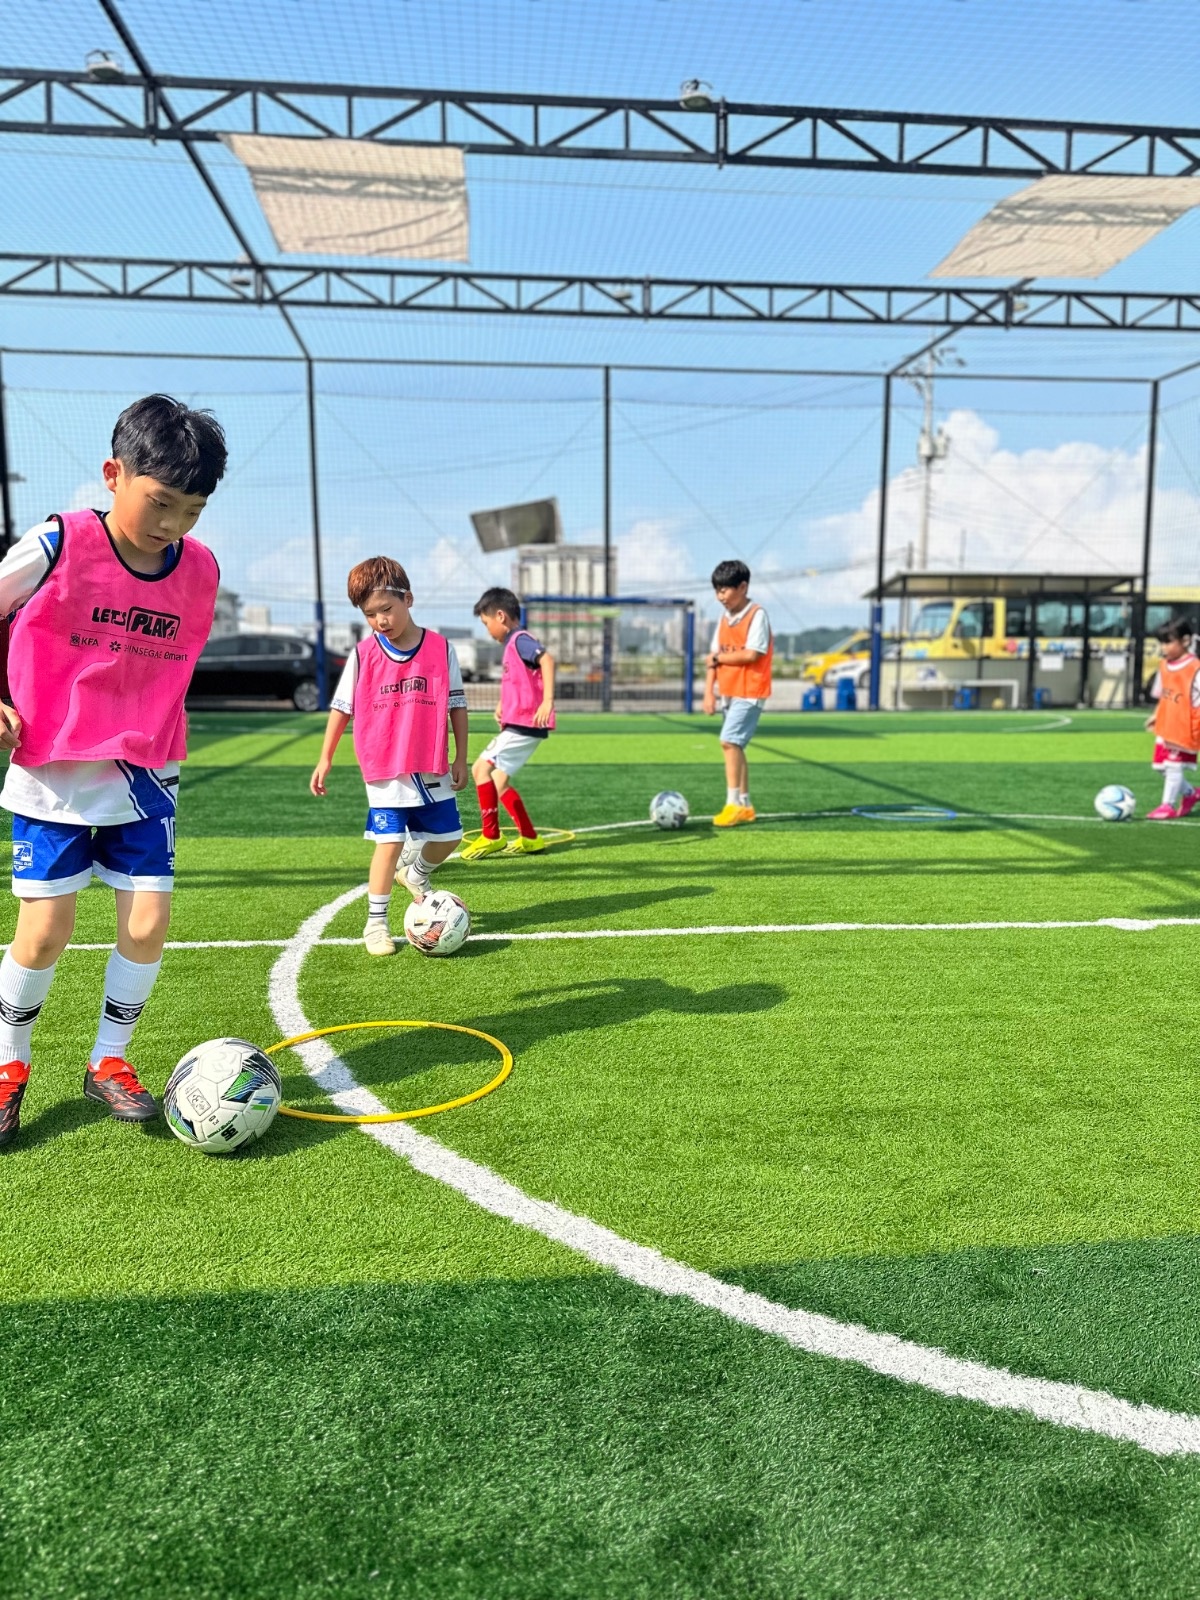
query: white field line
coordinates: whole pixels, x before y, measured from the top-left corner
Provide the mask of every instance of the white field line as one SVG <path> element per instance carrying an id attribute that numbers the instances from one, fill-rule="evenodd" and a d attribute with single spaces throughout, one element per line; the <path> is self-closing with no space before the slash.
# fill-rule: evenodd
<path id="1" fill-rule="evenodd" d="M 654 1250 L 626 1239 L 591 1220 L 527 1194 L 491 1170 L 460 1155 L 405 1123 L 363 1126 L 360 1130 L 424 1174 L 448 1185 L 485 1211 L 545 1236 L 627 1280 L 658 1293 L 682 1298 L 811 1353 L 851 1363 L 933 1392 L 1031 1416 L 1065 1427 L 1129 1443 L 1160 1456 L 1200 1454 L 1200 1416 L 1171 1412 L 1079 1386 L 1025 1376 L 949 1355 L 942 1350 L 776 1303 L 666 1257 Z M 302 964 L 337 914 L 365 894 L 365 885 L 347 891 L 308 917 L 277 959 L 269 978 L 269 1002 L 275 1021 L 286 1037 L 312 1029 L 298 996 Z M 297 1047 L 307 1072 L 340 1111 L 376 1115 L 388 1109 L 374 1094 L 359 1085 L 325 1039 Z"/>
<path id="2" fill-rule="evenodd" d="M 471 942 L 531 942 L 707 936 L 712 935 L 755 935 L 892 932 L 908 933 L 981 932 L 1011 930 L 1044 931 L 1101 928 L 1130 932 L 1146 932 L 1161 928 L 1200 926 L 1200 917 L 1164 917 L 1151 919 L 1113 917 L 1087 920 L 1004 920 L 932 923 L 879 922 L 839 922 L 776 924 L 722 925 L 620 929 L 551 930 L 471 933 Z M 167 941 L 164 950 L 214 950 L 286 947 L 291 941 L 281 937 L 252 940 L 215 940 Z M 319 937 L 313 944 L 323 947 L 351 947 L 361 944 L 360 937 Z M 75 951 L 111 951 L 112 943 L 73 943 L 67 947 Z M 366 891 L 361 887 L 352 892 L 358 897 Z M 10 947 L 0 943 L 0 951 Z"/>

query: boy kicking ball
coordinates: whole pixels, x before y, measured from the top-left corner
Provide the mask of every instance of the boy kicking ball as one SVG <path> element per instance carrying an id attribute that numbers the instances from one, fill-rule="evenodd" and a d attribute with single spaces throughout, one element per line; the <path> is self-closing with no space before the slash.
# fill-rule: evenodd
<path id="1" fill-rule="evenodd" d="M 554 697 L 555 659 L 533 635 L 519 625 L 520 603 L 511 590 L 496 587 L 487 590 L 473 609 L 492 638 L 505 643 L 500 697 L 495 716 L 501 730 L 475 761 L 471 772 L 477 787 L 483 832 L 461 852 L 464 860 L 475 860 L 503 851 L 512 854 L 538 853 L 546 848 L 530 819 L 513 779 L 555 727 Z M 506 846 L 501 836 L 497 813 L 501 803 L 517 828 L 518 838 Z"/>
<path id="2" fill-rule="evenodd" d="M 755 821 L 756 814 L 750 800 L 747 748 L 754 735 L 772 685 L 773 640 L 767 613 L 748 597 L 750 570 L 741 560 L 722 561 L 711 574 L 714 592 L 725 613 L 717 624 L 708 661 L 703 707 L 706 715 L 714 715 L 719 697 L 724 711 L 721 739 L 727 782 L 727 799 L 724 807 L 712 820 L 716 827 L 732 827 Z"/>
<path id="3" fill-rule="evenodd" d="M 117 421 L 102 477 L 114 500 L 108 512 L 85 510 L 57 515 L 32 529 L 0 560 L 0 615 L 14 612 L 9 655 L 10 706 L 0 704 L 0 746 L 12 752 L 0 803 L 13 813 L 13 892 L 20 902 L 15 934 L 0 966 L 0 1146 L 14 1141 L 30 1070 L 32 1030 L 73 930 L 77 895 L 95 876 L 116 892 L 117 943 L 108 960 L 99 1026 L 84 1074 L 83 1093 L 123 1122 L 149 1122 L 159 1109 L 125 1056 L 158 974 L 172 905 L 179 764 L 186 756 L 185 697 L 195 664 L 211 630 L 219 575 L 216 559 L 190 533 L 226 467 L 225 439 L 215 417 L 154 394 L 130 405 Z"/>
<path id="4" fill-rule="evenodd" d="M 1200 663 L 1192 649 L 1194 623 L 1189 619 L 1173 619 L 1156 632 L 1162 647 L 1162 661 L 1150 689 L 1151 698 L 1157 701 L 1156 709 L 1145 725 L 1157 734 L 1152 763 L 1155 771 L 1163 773 L 1163 797 L 1160 805 L 1148 813 L 1148 820 L 1164 821 L 1185 818 L 1200 801 L 1200 792 L 1188 782 L 1188 772 L 1195 774 L 1200 743 Z"/>
<path id="5" fill-rule="evenodd" d="M 467 709 L 460 668 L 453 646 L 442 635 L 419 626 L 411 617 L 412 595 L 404 567 L 382 555 L 357 564 L 348 574 L 347 591 L 352 604 L 361 609 L 372 630 L 348 658 L 331 704 L 321 756 L 309 782 L 312 794 L 323 797 L 334 754 L 349 722 L 353 719 L 355 752 L 366 787 L 369 807 L 365 837 L 375 843 L 368 879 L 369 914 L 363 937 L 366 950 L 373 956 L 391 956 L 397 947 L 387 921 L 392 882 L 401 881 L 417 902 L 429 891 L 430 873 L 452 853 L 463 835 L 454 793 L 466 785 Z M 454 734 L 455 758 L 448 758 L 447 721 Z"/>

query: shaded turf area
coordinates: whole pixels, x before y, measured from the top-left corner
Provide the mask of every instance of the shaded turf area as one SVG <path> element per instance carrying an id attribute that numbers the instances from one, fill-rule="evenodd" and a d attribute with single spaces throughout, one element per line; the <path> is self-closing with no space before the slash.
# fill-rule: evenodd
<path id="1" fill-rule="evenodd" d="M 1197 1109 L 1188 1049 L 1196 928 L 914 931 L 912 923 L 1200 917 L 1199 824 L 1109 826 L 1092 819 L 1094 790 L 1123 780 L 1147 807 L 1158 798 L 1137 716 L 1027 717 L 999 715 L 767 718 L 752 769 L 756 805 L 787 815 L 723 835 L 702 820 L 724 800 L 714 732 L 697 718 L 569 718 L 521 781 L 534 816 L 562 827 L 635 821 L 658 787 L 682 788 L 695 818 L 679 835 L 641 827 L 594 833 L 542 857 L 445 866 L 438 879 L 470 904 L 479 939 L 448 963 L 323 945 L 307 959 L 298 996 L 313 1023 L 423 1016 L 485 1028 L 514 1048 L 518 1068 L 501 1092 L 424 1129 L 528 1191 L 761 1294 L 984 1362 L 1200 1413 Z M 754 1596 L 839 1600 L 1193 1596 L 1200 1541 L 1200 1459 L 1171 1459 L 906 1388 L 610 1278 L 565 1248 L 490 1216 L 354 1131 L 282 1120 L 245 1159 L 204 1161 L 161 1128 L 118 1127 L 78 1097 L 106 957 L 68 951 L 38 1027 L 24 1138 L 0 1163 L 0 1342 L 19 1381 L 0 1386 L 0 1593 L 39 1595 Z M 307 795 L 321 718 L 197 718 L 181 808 L 175 939 L 281 938 L 364 876 L 363 794 L 353 767 L 339 764 L 328 802 Z M 276 1039 L 266 988 L 277 949 L 169 951 L 134 1053 L 153 1088 L 194 1041 L 227 1033 Z M 486 1045 L 447 1034 L 383 1034 L 345 1045 L 353 1075 L 397 1108 L 463 1093 L 495 1070 Z M 535 942 L 510 935 L 825 922 L 901 923 L 891 931 L 719 934 Z M 907 825 L 849 815 L 852 805 L 946 805 L 956 819 Z M 98 888 L 80 897 L 78 940 L 111 938 L 112 898 Z M 287 1098 L 316 1109 L 323 1100 L 295 1059 L 283 1058 Z M 355 939 L 364 915 L 356 902 L 328 930 Z"/>

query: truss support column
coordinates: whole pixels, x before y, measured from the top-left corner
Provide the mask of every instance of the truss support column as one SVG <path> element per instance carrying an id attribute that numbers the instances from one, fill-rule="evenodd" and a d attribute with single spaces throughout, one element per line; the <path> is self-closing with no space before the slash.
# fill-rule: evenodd
<path id="1" fill-rule="evenodd" d="M 305 356 L 306 379 L 311 521 L 315 595 L 315 652 L 319 708 L 324 712 L 328 707 L 328 687 L 319 496 L 319 465 L 317 445 L 316 412 L 315 363 L 311 357 Z"/>
<path id="2" fill-rule="evenodd" d="M 603 550 L 605 610 L 610 611 L 613 592 L 612 508 L 611 366 L 603 367 Z M 602 620 L 602 662 L 601 707 L 606 713 L 612 710 L 613 691 L 614 617 L 606 614 Z"/>
<path id="3" fill-rule="evenodd" d="M 6 553 L 17 537 L 14 523 L 11 496 L 11 469 L 9 457 L 5 405 L 5 391 L 2 366 L 0 366 L 0 554 Z"/>
<path id="4" fill-rule="evenodd" d="M 1141 591 L 1132 608 L 1133 642 L 1133 676 L 1127 694 L 1127 704 L 1138 705 L 1143 699 L 1143 688 L 1146 621 L 1152 552 L 1158 425 L 1161 381 L 1155 378 L 1150 385 L 1150 393 L 1141 570 Z"/>
<path id="5" fill-rule="evenodd" d="M 885 579 L 889 462 L 892 397 L 892 376 L 889 372 L 883 379 L 879 499 L 876 558 L 876 597 L 872 605 L 870 620 L 871 641 L 868 703 L 871 710 L 879 710 L 883 653 L 883 604 L 882 591 Z"/>

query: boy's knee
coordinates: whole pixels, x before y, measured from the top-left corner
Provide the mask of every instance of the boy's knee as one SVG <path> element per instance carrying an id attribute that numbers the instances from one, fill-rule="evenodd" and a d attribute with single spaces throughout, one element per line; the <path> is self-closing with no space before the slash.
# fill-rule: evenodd
<path id="1" fill-rule="evenodd" d="M 493 769 L 492 764 L 480 755 L 472 766 L 472 776 L 477 786 L 489 781 L 492 775 Z"/>
<path id="2" fill-rule="evenodd" d="M 75 908 L 73 900 L 49 898 L 22 901 L 15 935 L 12 946 L 13 959 L 26 968 L 42 969 L 56 961 L 66 947 L 74 930 Z"/>

